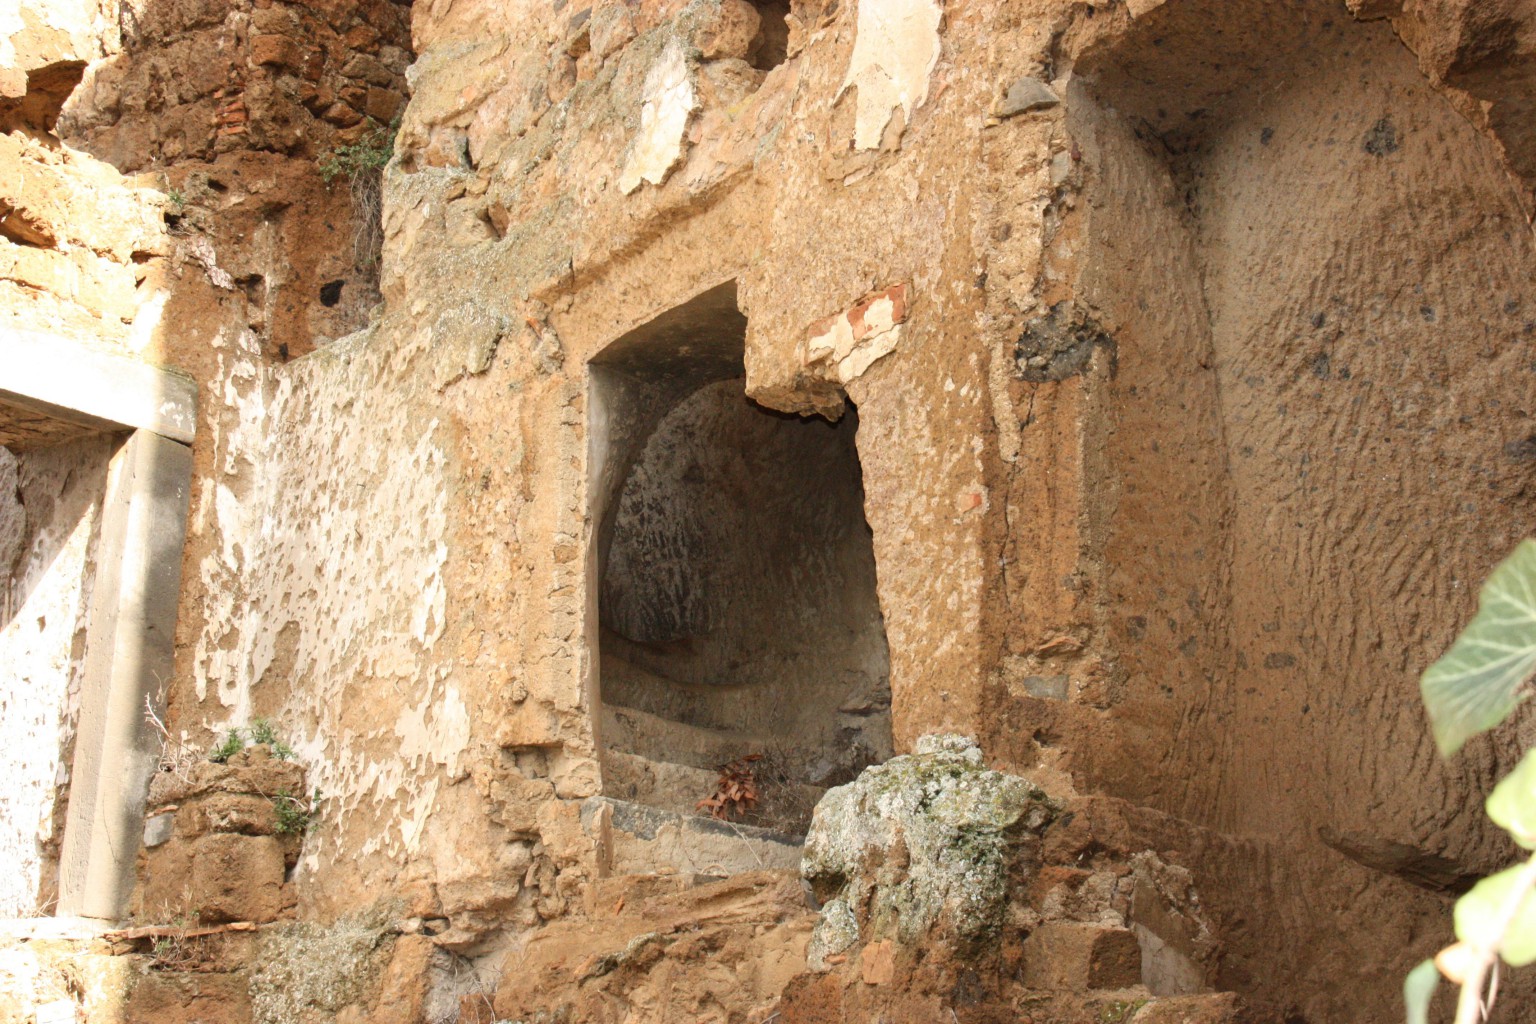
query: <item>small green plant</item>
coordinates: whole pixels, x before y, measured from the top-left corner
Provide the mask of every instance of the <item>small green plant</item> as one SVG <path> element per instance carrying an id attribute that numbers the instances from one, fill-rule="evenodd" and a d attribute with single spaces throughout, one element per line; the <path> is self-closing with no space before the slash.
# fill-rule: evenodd
<path id="1" fill-rule="evenodd" d="M 1480 592 L 1478 613 L 1448 651 L 1421 678 L 1421 691 L 1441 755 L 1450 758 L 1472 737 L 1502 724 L 1528 694 L 1528 684 L 1536 670 L 1536 540 L 1526 540 L 1491 574 Z M 1403 985 L 1409 1024 L 1427 1024 L 1430 1002 L 1441 976 L 1460 986 L 1455 1024 L 1476 1024 L 1488 1018 L 1497 990 L 1500 963 L 1518 967 L 1536 962 L 1536 857 L 1482 879 L 1456 903 L 1453 916 L 1457 942 L 1415 967 Z M 1536 749 L 1528 749 L 1519 765 L 1493 789 L 1485 803 L 1486 814 L 1525 850 L 1536 851 Z"/>
<path id="2" fill-rule="evenodd" d="M 168 205 L 173 207 L 179 212 L 185 205 L 185 195 L 178 189 L 173 187 L 164 192 Z"/>
<path id="3" fill-rule="evenodd" d="M 382 169 L 393 157 L 395 140 L 399 127 L 398 118 L 385 127 L 370 117 L 368 130 L 354 143 L 338 145 L 328 150 L 319 157 L 318 166 L 323 179 L 329 184 L 342 175 L 354 182 Z"/>
<path id="4" fill-rule="evenodd" d="M 155 937 L 150 948 L 150 967 L 160 970 L 182 970 L 190 968 L 201 960 L 203 951 L 199 940 L 186 934 L 197 920 L 196 910 L 177 914 L 165 926 L 176 930 L 170 934 L 163 934 Z"/>
<path id="5" fill-rule="evenodd" d="M 270 720 L 264 717 L 259 717 L 251 721 L 249 728 L 250 741 L 254 744 L 260 744 L 271 745 L 278 742 L 276 728 Z"/>
<path id="6" fill-rule="evenodd" d="M 368 130 L 354 143 L 335 146 L 319 156 L 318 165 L 322 178 L 329 185 L 342 176 L 347 179 L 353 208 L 353 240 L 355 265 L 371 275 L 376 274 L 380 260 L 383 240 L 382 219 L 382 170 L 392 158 L 399 125 L 398 117 L 386 127 L 370 118 Z"/>
<path id="7" fill-rule="evenodd" d="M 295 796 L 287 788 L 279 791 L 273 799 L 276 816 L 276 833 L 280 835 L 302 835 L 312 827 L 315 822 L 321 797 L 318 788 L 314 791 L 310 799 L 306 800 Z"/>
<path id="8" fill-rule="evenodd" d="M 249 728 L 250 742 L 255 745 L 265 745 L 269 747 L 274 758 L 284 761 L 295 758 L 295 751 L 279 737 L 276 727 L 270 720 L 264 717 L 258 717 L 251 722 Z"/>
<path id="9" fill-rule="evenodd" d="M 208 759 L 215 763 L 225 763 L 233 756 L 244 750 L 246 743 L 242 730 L 237 727 L 230 729 L 223 739 L 209 752 Z"/>

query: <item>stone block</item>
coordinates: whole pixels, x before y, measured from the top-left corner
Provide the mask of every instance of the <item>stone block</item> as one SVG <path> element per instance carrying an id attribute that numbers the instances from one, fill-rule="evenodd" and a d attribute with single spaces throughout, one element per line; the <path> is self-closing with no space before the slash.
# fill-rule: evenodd
<path id="1" fill-rule="evenodd" d="M 633 17 L 628 9 L 623 3 L 612 0 L 595 8 L 590 18 L 589 29 L 590 52 L 599 60 L 603 60 L 635 38 L 636 34 Z"/>
<path id="2" fill-rule="evenodd" d="M 285 35 L 273 34 L 262 34 L 252 37 L 250 45 L 252 63 L 258 65 L 271 65 L 288 68 L 299 67 L 302 55 L 299 47 L 293 39 Z"/>
<path id="3" fill-rule="evenodd" d="M 220 833 L 204 836 L 193 846 L 190 899 L 201 920 L 211 922 L 241 920 L 263 922 L 274 920 L 282 910 L 285 867 L 281 846 L 274 837 Z"/>
<path id="4" fill-rule="evenodd" d="M 430 986 L 433 976 L 432 967 L 437 948 L 432 939 L 424 935 L 402 935 L 396 940 L 390 960 L 382 975 L 376 1009 L 369 1019 L 374 1024 L 410 1024 L 425 1019 Z"/>
<path id="5" fill-rule="evenodd" d="M 353 53 L 341 70 L 341 74 L 345 78 L 381 87 L 391 85 L 393 81 L 393 73 L 377 59 L 364 53 Z"/>
<path id="6" fill-rule="evenodd" d="M 834 954 L 857 938 L 869 941 L 891 938 L 908 947 L 948 941 L 972 949 L 989 944 L 1008 913 L 1010 867 L 1050 819 L 1054 808 L 1041 791 L 1026 779 L 988 769 L 975 742 L 957 735 L 921 737 L 914 752 L 865 769 L 855 782 L 829 790 L 816 807 L 805 842 L 801 873 L 825 908 L 812 949 Z M 856 913 L 850 937 L 849 917 Z"/>
<path id="7" fill-rule="evenodd" d="M 83 250 L 73 250 L 68 253 L 25 245 L 0 244 L 0 277 L 81 305 L 102 318 L 131 322 L 137 308 L 134 275 L 130 268 L 109 262 Z"/>
<path id="8" fill-rule="evenodd" d="M 153 849 L 163 844 L 169 840 L 174 832 L 175 820 L 175 812 L 152 815 L 145 820 L 143 841 L 146 849 Z"/>
<path id="9" fill-rule="evenodd" d="M 1131 1024 L 1234 1024 L 1243 1019 L 1241 1003 L 1235 993 L 1207 993 L 1197 995 L 1159 998 L 1149 1001 L 1131 1019 Z"/>
<path id="10" fill-rule="evenodd" d="M 865 945 L 860 958 L 860 969 L 862 982 L 869 985 L 889 985 L 895 976 L 895 944 L 889 940 L 882 940 Z"/>
<path id="11" fill-rule="evenodd" d="M 189 1024 L 195 1020 L 204 1024 L 248 1024 L 251 1020 L 251 1009 L 244 976 L 237 973 L 198 973 L 146 971 L 139 974 L 122 1012 L 122 1024 Z"/>
<path id="12" fill-rule="evenodd" d="M 367 91 L 364 107 L 364 112 L 372 119 L 380 124 L 387 125 L 394 119 L 402 104 L 402 97 L 393 90 L 376 86 L 370 86 Z"/>
<path id="13" fill-rule="evenodd" d="M 761 16 L 755 7 L 746 0 L 721 0 L 718 9 L 711 12 L 711 17 L 696 33 L 694 40 L 705 60 L 715 60 L 729 58 L 746 59 L 761 26 Z"/>
<path id="14" fill-rule="evenodd" d="M 1060 99 L 1047 83 L 1031 77 L 1024 77 L 1011 84 L 1001 100 L 994 109 L 994 117 L 1007 118 L 1020 114 L 1053 107 L 1059 105 Z"/>
<path id="15" fill-rule="evenodd" d="M 195 764 L 185 779 L 170 773 L 157 774 L 151 785 L 149 800 L 153 806 L 184 802 L 198 796 L 211 793 L 255 794 L 275 794 L 285 789 L 294 794 L 305 792 L 305 773 L 303 767 L 294 761 L 281 761 L 269 758 L 253 759 L 255 747 L 233 757 L 225 764 L 204 761 Z"/>
<path id="16" fill-rule="evenodd" d="M 136 899 L 138 916 L 147 921 L 158 923 L 166 923 L 186 913 L 191 907 L 190 883 L 193 847 L 191 843 L 174 838 L 149 850 L 140 878 L 140 885 Z"/>
<path id="17" fill-rule="evenodd" d="M 276 827 L 276 813 L 271 798 L 245 794 L 215 793 L 196 801 L 190 806 L 183 806 L 178 813 L 178 826 L 184 838 L 195 838 L 210 833 L 223 833 L 259 836 L 272 835 Z"/>
<path id="18" fill-rule="evenodd" d="M 1024 943 L 1025 983 L 1028 988 L 1049 991 L 1080 991 L 1127 988 L 1141 982 L 1140 947 L 1135 934 L 1128 929 L 1104 925 L 1070 922 L 1047 922 L 1036 929 Z"/>

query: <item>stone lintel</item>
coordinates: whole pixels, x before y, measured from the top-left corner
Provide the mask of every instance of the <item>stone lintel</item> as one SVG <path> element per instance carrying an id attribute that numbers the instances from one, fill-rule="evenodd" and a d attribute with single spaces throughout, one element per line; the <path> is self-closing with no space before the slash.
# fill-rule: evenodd
<path id="1" fill-rule="evenodd" d="M 192 443 L 196 422 L 196 384 L 189 377 L 128 358 L 87 348 L 74 341 L 21 331 L 0 329 L 0 431 L 14 410 L 54 419 L 89 430 L 144 429 L 182 443 Z"/>

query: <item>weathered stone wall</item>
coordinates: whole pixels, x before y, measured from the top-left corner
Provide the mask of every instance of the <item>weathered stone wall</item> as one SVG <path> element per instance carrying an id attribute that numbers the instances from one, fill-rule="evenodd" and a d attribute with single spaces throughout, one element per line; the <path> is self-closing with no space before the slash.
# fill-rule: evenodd
<path id="1" fill-rule="evenodd" d="M 1254 853 L 1244 867 L 1210 863 L 1233 986 L 1273 1009 L 1325 1018 L 1362 998 L 1301 960 L 1284 978 L 1263 966 L 1265 949 L 1354 950 L 1375 1004 L 1386 1005 L 1410 939 L 1441 927 L 1444 909 L 1337 835 L 1398 843 L 1478 871 L 1503 855 L 1465 811 L 1514 744 L 1444 768 L 1430 758 L 1413 679 L 1468 612 L 1472 585 L 1523 528 L 1517 416 L 1528 234 L 1495 142 L 1461 117 L 1386 28 L 1321 2 L 1222 7 L 1188 1 L 1088 11 L 1063 5 L 792 5 L 787 61 L 766 71 L 749 62 L 757 36 L 737 4 L 599 5 L 590 11 L 417 6 L 412 97 L 387 185 L 383 315 L 371 329 L 253 384 L 227 443 L 256 469 L 202 526 L 225 554 L 179 694 L 184 720 L 271 712 L 302 734 L 328 801 L 300 869 L 301 903 L 324 915 L 353 887 L 391 886 L 454 922 L 445 941 L 471 953 L 562 913 L 595 869 L 563 803 L 597 793 L 595 560 L 586 470 L 586 364 L 617 336 L 732 279 L 747 322 L 747 393 L 770 407 L 806 414 L 852 400 L 890 658 L 896 742 L 944 727 L 976 734 L 1001 762 L 1024 768 L 1043 758 L 1080 781 L 1228 834 Z M 905 285 L 902 321 L 885 334 L 831 320 L 889 286 Z M 1306 917 L 1345 890 L 1378 917 Z"/>
<path id="2" fill-rule="evenodd" d="M 1150 808 L 1138 840 L 1190 869 L 1210 915 L 1209 984 L 1241 992 L 1266 1020 L 1394 1020 L 1398 977 L 1447 933 L 1444 886 L 1506 855 L 1479 820 L 1477 796 L 1511 760 L 1515 738 L 1490 739 L 1448 767 L 1432 756 L 1413 681 L 1469 613 L 1476 582 L 1527 526 L 1530 231 L 1525 215 L 1528 11 L 1500 2 L 1501 20 L 1456 2 L 1338 4 L 1334 0 L 791 4 L 781 40 L 743 0 L 572 5 L 422 1 L 411 8 L 411 95 L 384 188 L 382 267 L 359 262 L 351 195 L 320 180 L 315 160 L 394 108 L 406 82 L 403 8 L 141 4 L 65 110 L 65 138 L 173 193 L 163 258 L 149 250 L 138 291 L 158 304 L 148 353 L 193 371 L 205 393 L 171 725 L 199 744 L 224 725 L 270 715 L 303 755 L 323 799 L 290 883 L 300 916 L 327 922 L 386 892 L 406 919 L 438 923 L 408 943 L 422 985 L 432 956 L 465 955 L 494 979 L 507 946 L 546 941 L 552 978 L 587 919 L 618 903 L 590 798 L 601 792 L 600 492 L 590 363 L 625 334 L 728 282 L 746 319 L 746 393 L 783 414 L 835 416 L 852 402 L 898 751 L 939 730 L 975 735 L 999 768 L 1037 771 Z M 768 929 L 724 961 L 764 963 L 745 1005 L 766 1006 L 797 972 L 807 935 L 776 889 L 753 904 Z M 620 957 L 608 986 L 649 977 Z"/>

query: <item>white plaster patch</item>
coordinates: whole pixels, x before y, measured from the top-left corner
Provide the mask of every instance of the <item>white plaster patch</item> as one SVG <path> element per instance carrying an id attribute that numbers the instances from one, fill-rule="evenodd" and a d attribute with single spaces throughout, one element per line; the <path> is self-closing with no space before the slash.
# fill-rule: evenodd
<path id="1" fill-rule="evenodd" d="M 851 87 L 856 87 L 855 149 L 878 149 L 895 108 L 901 108 L 908 123 L 914 110 L 927 100 L 930 79 L 940 54 L 941 5 L 935 0 L 861 0 L 858 6 L 856 39 L 847 74 L 839 95 Z"/>
<path id="2" fill-rule="evenodd" d="M 620 189 L 626 194 L 632 193 L 644 182 L 660 185 L 681 159 L 687 124 L 697 106 L 697 98 L 686 54 L 680 42 L 674 39 L 667 46 L 645 79 L 639 132 L 632 145 L 624 168 L 619 178 Z"/>
<path id="3" fill-rule="evenodd" d="M 149 299 L 141 304 L 131 326 L 128 341 L 128 348 L 135 353 L 144 353 L 153 342 L 161 326 L 165 306 L 170 296 L 169 290 L 156 289 Z"/>
<path id="4" fill-rule="evenodd" d="M 399 753 L 419 769 L 424 759 L 446 767 L 449 777 L 459 776 L 459 762 L 470 741 L 470 719 L 467 705 L 455 686 L 448 684 L 440 702 L 425 700 L 416 706 L 403 709 L 397 719 L 394 731 L 399 740 Z"/>
<path id="5" fill-rule="evenodd" d="M 408 396 L 378 384 L 391 353 L 369 351 L 367 333 L 336 341 L 324 351 L 276 372 L 249 366 L 244 340 L 219 353 L 228 387 L 214 416 L 224 429 L 215 458 L 222 472 L 208 527 L 216 541 L 202 564 L 205 594 L 197 663 L 197 686 L 222 706 L 206 710 L 236 723 L 246 721 L 260 686 L 280 686 L 287 699 L 275 719 L 310 771 L 309 783 L 323 792 L 325 829 L 313 839 L 330 856 L 403 855 L 417 844 L 442 782 L 461 776 L 471 727 L 470 710 L 458 689 L 432 674 L 432 652 L 447 625 L 447 468 L 437 419 L 417 417 Z M 338 467 L 348 467 L 350 485 L 337 486 Z M 283 675 L 262 681 L 277 664 Z"/>

